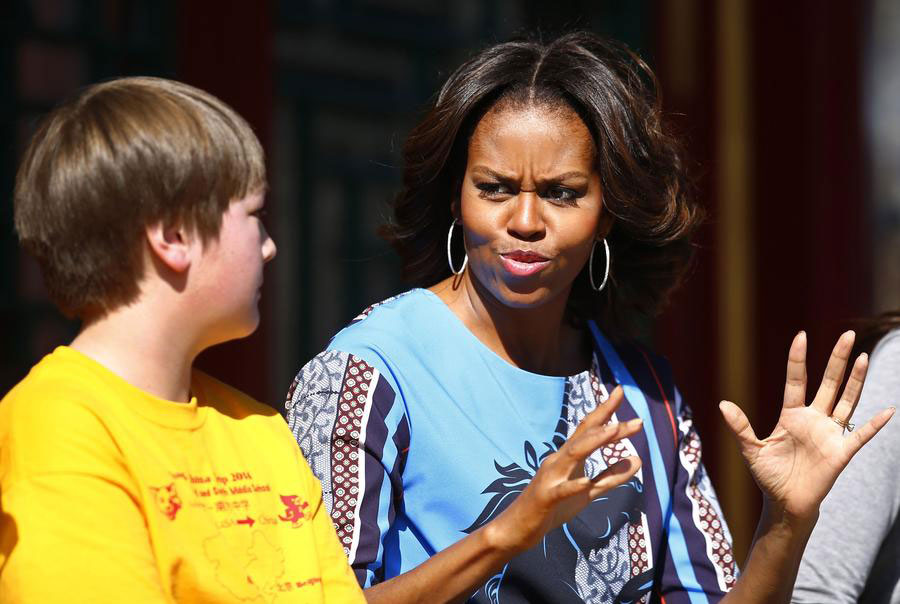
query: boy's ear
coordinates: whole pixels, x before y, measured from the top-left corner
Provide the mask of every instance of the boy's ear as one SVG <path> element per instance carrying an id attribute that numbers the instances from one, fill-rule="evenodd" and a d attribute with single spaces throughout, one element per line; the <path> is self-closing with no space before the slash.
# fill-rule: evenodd
<path id="1" fill-rule="evenodd" d="M 189 232 L 180 224 L 168 225 L 160 221 L 146 227 L 146 236 L 149 247 L 155 258 L 176 273 L 183 273 L 189 268 L 193 259 L 193 234 Z"/>

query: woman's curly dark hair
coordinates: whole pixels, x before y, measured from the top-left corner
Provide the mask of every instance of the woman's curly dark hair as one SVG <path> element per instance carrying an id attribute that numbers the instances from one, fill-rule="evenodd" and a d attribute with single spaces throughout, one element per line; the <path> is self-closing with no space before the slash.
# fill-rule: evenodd
<path id="1" fill-rule="evenodd" d="M 616 219 L 607 237 L 612 253 L 610 282 L 600 294 L 592 291 L 585 267 L 575 280 L 568 302 L 569 316 L 575 323 L 594 318 L 605 331 L 616 336 L 632 335 L 635 325 L 656 314 L 683 276 L 694 252 L 690 240 L 702 217 L 692 198 L 678 143 L 664 128 L 657 81 L 649 67 L 628 48 L 586 32 L 575 32 L 546 43 L 538 41 L 514 41 L 491 46 L 468 60 L 449 76 L 429 111 L 409 135 L 403 150 L 405 164 L 403 187 L 393 202 L 394 218 L 380 232 L 402 256 L 405 277 L 414 285 L 428 287 L 450 275 L 444 244 L 452 221 L 451 202 L 459 193 L 465 169 L 469 139 L 480 118 L 498 102 L 531 103 L 544 106 L 563 104 L 576 111 L 593 135 L 605 209 Z"/>

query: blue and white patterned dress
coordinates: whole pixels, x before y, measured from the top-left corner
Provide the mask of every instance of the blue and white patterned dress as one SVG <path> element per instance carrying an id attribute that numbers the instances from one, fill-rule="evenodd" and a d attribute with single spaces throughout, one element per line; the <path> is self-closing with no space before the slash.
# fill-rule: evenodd
<path id="1" fill-rule="evenodd" d="M 364 588 L 406 572 L 495 517 L 526 487 L 545 456 L 558 449 L 586 414 L 605 401 L 616 384 L 624 385 L 626 399 L 615 415 L 617 422 L 642 417 L 645 429 L 633 437 L 597 451 L 587 460 L 586 472 L 592 476 L 623 457 L 639 455 L 644 467 L 632 480 L 592 502 L 577 517 L 547 535 L 536 547 L 516 557 L 469 599 L 478 603 L 537 602 L 611 603 L 662 601 L 668 604 L 717 602 L 735 583 L 737 572 L 728 531 L 700 457 L 700 442 L 688 409 L 673 386 L 667 364 L 634 345 L 613 345 L 592 325 L 595 347 L 591 369 L 569 377 L 542 376 L 513 367 L 481 343 L 435 294 L 418 288 L 369 308 L 333 338 L 328 348 L 300 370 L 285 403 L 290 427 L 322 486 L 324 499 L 358 580 Z"/>

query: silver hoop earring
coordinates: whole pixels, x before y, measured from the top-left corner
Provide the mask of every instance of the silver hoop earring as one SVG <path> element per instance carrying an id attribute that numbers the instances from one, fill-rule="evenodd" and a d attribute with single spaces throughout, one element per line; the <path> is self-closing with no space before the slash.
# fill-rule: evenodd
<path id="1" fill-rule="evenodd" d="M 451 251 L 451 246 L 452 236 L 454 228 L 457 224 L 461 224 L 458 219 L 454 219 L 450 226 L 447 241 L 447 253 L 448 263 L 451 271 L 454 275 L 458 275 L 462 274 L 466 267 L 468 259 L 467 252 L 464 258 L 462 265 L 458 271 L 454 269 Z"/>
<path id="2" fill-rule="evenodd" d="M 609 274 L 611 262 L 611 255 L 608 243 L 605 238 L 602 241 L 604 247 L 606 259 L 603 279 L 600 285 L 598 287 L 595 283 L 593 267 L 594 253 L 597 247 L 598 240 L 595 240 L 592 248 L 589 260 L 589 273 L 590 285 L 594 291 L 599 292 L 603 290 L 606 286 Z"/>

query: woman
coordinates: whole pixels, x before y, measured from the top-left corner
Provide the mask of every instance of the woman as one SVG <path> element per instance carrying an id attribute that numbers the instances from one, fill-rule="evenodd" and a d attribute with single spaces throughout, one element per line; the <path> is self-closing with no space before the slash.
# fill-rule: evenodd
<path id="1" fill-rule="evenodd" d="M 387 230 L 413 281 L 422 286 L 365 311 L 300 372 L 288 395 L 287 412 L 294 435 L 323 484 L 323 496 L 369 601 L 580 602 L 634 602 L 662 595 L 667 603 L 717 601 L 730 589 L 737 602 L 785 601 L 819 501 L 847 460 L 890 416 L 886 412 L 845 440 L 842 435 L 865 374 L 865 356 L 856 362 L 840 402 L 834 404 L 852 344 L 852 333 L 840 337 L 814 405 L 805 408 L 805 335 L 799 334 L 791 346 L 784 412 L 773 436 L 760 442 L 735 404 L 723 403 L 722 410 L 766 496 L 765 514 L 743 577 L 737 578 L 728 532 L 700 459 L 699 439 L 664 362 L 628 341 L 633 326 L 654 313 L 684 270 L 699 212 L 688 197 L 677 146 L 661 129 L 659 105 L 648 68 L 632 53 L 582 32 L 549 43 L 513 42 L 488 48 L 455 70 L 405 145 L 404 189 L 395 201 L 395 219 Z"/>
<path id="2" fill-rule="evenodd" d="M 802 560 L 792 601 L 801 604 L 822 602 L 876 604 L 900 604 L 900 485 L 898 481 L 897 460 L 900 456 L 900 426 L 892 424 L 869 446 L 858 455 L 841 475 L 822 504 L 821 515 Z M 900 397 L 900 310 L 877 318 L 867 326 L 860 339 L 859 349 L 872 352 L 870 369 L 855 415 L 864 418 L 875 416 L 885 402 L 896 403 Z"/>

